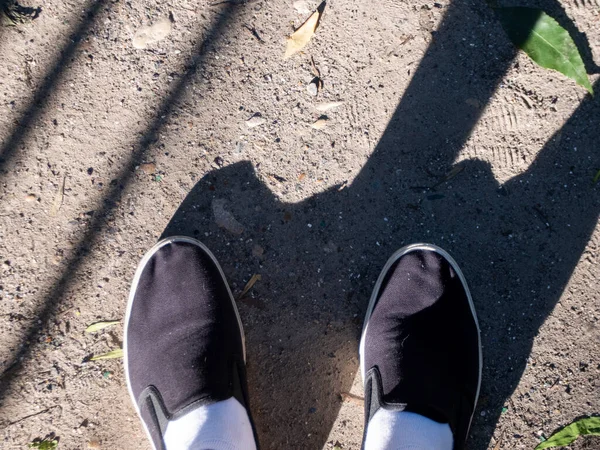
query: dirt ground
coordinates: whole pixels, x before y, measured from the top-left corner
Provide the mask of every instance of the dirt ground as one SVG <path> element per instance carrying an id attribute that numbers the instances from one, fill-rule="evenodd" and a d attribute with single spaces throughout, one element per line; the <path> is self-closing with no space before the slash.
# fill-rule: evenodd
<path id="1" fill-rule="evenodd" d="M 216 2 L 116 0 L 76 1 L 26 0 L 26 6 L 41 6 L 39 18 L 16 27 L 0 27 L 0 368 L 0 430 L 3 449 L 22 449 L 35 438 L 53 433 L 60 438 L 59 449 L 150 449 L 128 396 L 120 360 L 89 361 L 90 357 L 122 346 L 122 323 L 92 335 L 84 331 L 92 322 L 123 319 L 130 280 L 142 255 L 162 235 L 187 234 L 204 241 L 218 257 L 236 295 L 255 273 L 262 277 L 238 304 L 246 332 L 252 408 L 263 449 L 360 449 L 363 423 L 361 379 L 358 370 L 358 339 L 370 291 L 386 259 L 401 245 L 424 240 L 445 247 L 463 267 L 473 294 L 482 330 L 485 376 L 469 444 L 470 449 L 531 449 L 552 431 L 578 417 L 600 412 L 600 306 L 598 300 L 600 183 L 591 183 L 600 166 L 600 100 L 560 74 L 539 68 L 512 47 L 485 1 L 329 0 L 316 35 L 304 52 L 284 61 L 285 38 L 318 6 L 317 1 L 263 0 Z M 537 1 L 572 28 L 596 91 L 600 92 L 596 62 L 600 62 L 600 5 L 593 0 Z M 140 50 L 131 45 L 135 30 L 171 16 L 172 30 L 166 38 Z M 312 57 L 324 84 L 316 97 L 307 90 L 313 76 Z M 600 448 L 600 441 L 589 438 L 569 448 Z M 323 114 L 329 119 L 322 130 L 310 127 Z M 324 103 L 340 101 L 342 105 L 323 112 Z"/>

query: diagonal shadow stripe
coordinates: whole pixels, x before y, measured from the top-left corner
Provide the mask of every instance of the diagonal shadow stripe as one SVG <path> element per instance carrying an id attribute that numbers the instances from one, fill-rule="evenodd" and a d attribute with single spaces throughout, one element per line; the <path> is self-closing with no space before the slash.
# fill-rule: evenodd
<path id="1" fill-rule="evenodd" d="M 85 17 L 70 35 L 67 43 L 61 51 L 60 56 L 54 65 L 46 74 L 40 87 L 38 88 L 8 137 L 0 149 L 0 170 L 13 159 L 31 131 L 34 125 L 40 118 L 45 110 L 52 91 L 60 82 L 67 70 L 85 34 L 97 20 L 107 0 L 94 0 L 86 10 Z"/>
<path id="2" fill-rule="evenodd" d="M 41 328 L 34 323 L 46 324 L 55 311 L 63 294 L 71 282 L 71 275 L 77 271 L 89 249 L 97 239 L 99 230 L 104 227 L 111 212 L 124 187 L 130 182 L 136 167 L 143 158 L 149 147 L 156 140 L 172 109 L 184 95 L 187 86 L 208 57 L 207 52 L 210 46 L 222 35 L 239 7 L 232 3 L 228 3 L 215 13 L 212 24 L 207 32 L 199 41 L 186 66 L 186 70 L 162 102 L 153 121 L 148 126 L 146 132 L 140 139 L 130 157 L 128 162 L 124 165 L 117 177 L 117 182 L 111 184 L 110 189 L 104 197 L 98 211 L 88 229 L 81 238 L 65 268 L 62 275 L 50 290 L 49 294 L 43 299 L 35 316 L 37 318 L 25 333 L 23 344 L 7 363 L 7 368 L 0 376 L 0 402 L 4 399 L 10 387 L 12 381 L 18 375 L 22 362 L 30 356 L 31 346 L 30 342 L 34 342 L 34 337 Z"/>

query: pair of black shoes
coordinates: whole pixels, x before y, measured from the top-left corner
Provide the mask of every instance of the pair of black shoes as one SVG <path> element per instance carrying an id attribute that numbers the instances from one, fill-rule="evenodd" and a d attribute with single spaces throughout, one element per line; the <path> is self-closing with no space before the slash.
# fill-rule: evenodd
<path id="1" fill-rule="evenodd" d="M 135 275 L 127 308 L 125 331 L 125 369 L 130 395 L 156 450 L 165 449 L 163 438 L 168 423 L 199 407 L 234 397 L 245 407 L 250 417 L 245 368 L 245 346 L 241 321 L 232 295 L 222 270 L 212 253 L 200 241 L 185 237 L 172 237 L 159 242 L 143 258 Z M 414 412 L 441 423 L 448 423 L 453 433 L 455 450 L 463 448 L 468 434 L 480 388 L 482 360 L 478 324 L 471 297 L 464 276 L 453 259 L 443 250 L 433 245 L 417 244 L 399 249 L 387 262 L 375 286 L 367 311 L 360 344 L 360 362 L 365 391 L 365 431 L 370 420 L 379 408 Z"/>

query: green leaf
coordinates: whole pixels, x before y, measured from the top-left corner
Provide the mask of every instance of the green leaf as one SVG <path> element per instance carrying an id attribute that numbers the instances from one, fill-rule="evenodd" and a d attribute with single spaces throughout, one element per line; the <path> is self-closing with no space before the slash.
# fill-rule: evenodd
<path id="1" fill-rule="evenodd" d="M 100 321 L 102 322 L 97 322 L 92 324 L 86 328 L 85 332 L 88 333 L 93 333 L 108 327 L 119 323 L 121 321 Z"/>
<path id="2" fill-rule="evenodd" d="M 521 49 L 535 62 L 542 67 L 555 70 L 574 80 L 580 85 L 584 87 L 593 95 L 593 89 L 586 72 L 584 64 L 576 45 L 566 29 L 561 27 L 557 21 L 539 9 L 523 7 L 509 7 L 505 8 L 496 8 L 499 19 L 504 29 L 515 46 Z"/>
<path id="3" fill-rule="evenodd" d="M 592 183 L 593 181 L 593 184 L 597 183 L 600 179 L 600 170 L 598 170 L 598 171 L 594 177 Z"/>
<path id="4" fill-rule="evenodd" d="M 600 417 L 588 417 L 576 421 L 566 426 L 555 433 L 545 441 L 536 446 L 534 450 L 541 450 L 549 448 L 560 447 L 570 444 L 577 439 L 577 437 L 585 435 L 600 435 Z"/>
<path id="5" fill-rule="evenodd" d="M 54 450 L 56 449 L 58 445 L 58 441 L 55 439 L 47 439 L 39 440 L 41 439 L 36 439 L 28 444 L 28 447 L 33 449 L 44 450 Z"/>
<path id="6" fill-rule="evenodd" d="M 90 361 L 102 360 L 107 359 L 112 359 L 121 358 L 124 356 L 123 349 L 117 349 L 107 353 L 95 356 L 91 358 L 90 357 Z"/>

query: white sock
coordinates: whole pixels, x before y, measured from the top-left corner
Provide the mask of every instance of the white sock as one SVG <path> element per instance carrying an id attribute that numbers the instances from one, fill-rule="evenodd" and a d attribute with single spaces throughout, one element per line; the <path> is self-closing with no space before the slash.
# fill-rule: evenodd
<path id="1" fill-rule="evenodd" d="M 365 446 L 365 450 L 452 450 L 453 444 L 453 438 L 451 430 L 448 424 L 441 424 L 419 414 L 402 411 L 391 411 L 380 407 L 368 424 Z"/>
<path id="2" fill-rule="evenodd" d="M 168 423 L 164 438 L 167 450 L 257 450 L 249 418 L 245 409 L 234 397 L 209 405 L 200 407 L 175 420 Z"/>

